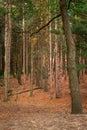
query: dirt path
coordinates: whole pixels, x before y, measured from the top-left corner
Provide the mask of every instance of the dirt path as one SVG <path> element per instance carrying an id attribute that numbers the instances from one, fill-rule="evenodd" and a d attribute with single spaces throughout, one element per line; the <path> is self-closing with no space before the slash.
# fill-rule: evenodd
<path id="1" fill-rule="evenodd" d="M 87 114 L 86 116 L 87 110 L 87 79 L 85 82 L 81 84 L 82 101 L 83 105 L 83 110 L 85 114 L 79 115 L 72 115 L 70 114 L 71 110 L 71 104 L 70 93 L 67 82 L 64 81 L 62 89 L 62 97 L 57 99 L 53 98 L 51 101 L 50 97 L 49 92 L 45 92 L 42 90 L 35 90 L 34 93 L 34 97 L 31 98 L 29 95 L 29 92 L 17 95 L 11 96 L 10 95 L 10 100 L 7 102 L 3 102 L 3 96 L 4 90 L 2 86 L 0 89 L 0 94 L 1 92 L 0 99 L 0 130 L 87 130 Z M 25 84 L 25 86 L 15 86 L 16 81 L 14 80 L 11 81 L 12 85 L 11 84 L 12 88 L 13 89 L 18 92 L 18 91 L 26 89 L 29 89 L 29 83 Z"/>
<path id="2" fill-rule="evenodd" d="M 0 107 L 0 130 L 87 130 L 87 116 L 86 114 L 80 115 L 72 115 L 68 113 L 60 113 L 54 108 L 53 112 L 51 109 L 53 108 L 45 107 L 37 107 L 33 105 L 25 104 L 13 104 L 9 103 L 5 104 L 3 103 Z"/>

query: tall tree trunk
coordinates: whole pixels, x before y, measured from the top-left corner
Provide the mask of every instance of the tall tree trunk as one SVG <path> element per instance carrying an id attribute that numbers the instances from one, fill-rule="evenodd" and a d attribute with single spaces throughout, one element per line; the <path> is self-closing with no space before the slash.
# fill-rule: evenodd
<path id="1" fill-rule="evenodd" d="M 58 49 L 58 36 L 59 35 L 55 34 L 55 54 L 56 52 L 55 59 L 55 82 L 56 94 L 56 98 L 57 98 L 61 97 L 60 84 L 58 81 L 60 76 L 59 73 L 59 62 Z M 59 29 L 58 28 L 58 22 L 59 21 L 55 20 L 55 30 Z"/>
<path id="2" fill-rule="evenodd" d="M 28 78 L 28 68 L 29 56 L 29 34 L 30 33 L 26 34 L 26 81 Z"/>
<path id="3" fill-rule="evenodd" d="M 17 45 L 18 49 L 17 62 L 17 70 L 18 68 L 17 72 L 17 76 L 18 82 L 21 86 L 22 84 L 21 76 L 22 68 L 22 41 L 20 37 L 17 42 L 18 43 L 18 47 Z"/>
<path id="4" fill-rule="evenodd" d="M 32 98 L 33 94 L 33 43 L 31 43 L 31 78 L 30 91 L 30 95 Z"/>
<path id="5" fill-rule="evenodd" d="M 22 65 L 22 55 L 21 50 L 18 51 L 20 51 L 18 55 L 17 68 L 18 68 L 17 75 L 18 82 L 21 86 L 22 84 L 21 77 Z"/>
<path id="6" fill-rule="evenodd" d="M 62 40 L 62 36 L 60 34 L 58 37 L 59 41 L 58 39 L 59 43 L 58 44 L 59 51 L 58 49 L 59 53 L 59 66 L 61 74 L 62 72 L 62 65 L 63 67 L 62 63 L 63 65 L 62 60 L 63 55 L 62 48 L 62 43 L 63 45 Z"/>
<path id="7" fill-rule="evenodd" d="M 77 72 L 76 68 L 75 55 L 76 57 L 75 50 L 75 44 L 73 39 L 71 30 L 68 16 L 67 12 L 66 1 L 67 0 L 60 0 L 60 7 L 62 18 L 63 23 L 64 27 L 65 35 L 66 39 L 66 43 L 68 51 L 68 57 L 67 55 L 68 59 L 68 65 L 69 81 L 70 89 L 71 93 L 72 105 L 72 113 L 75 114 L 82 113 L 82 104 L 80 90 L 78 82 Z"/>
<path id="8" fill-rule="evenodd" d="M 6 0 L 6 4 L 5 9 L 6 9 L 5 20 L 5 38 L 4 42 L 5 50 L 5 60 L 4 58 L 5 62 L 4 75 L 5 89 L 5 100 L 9 99 L 8 98 L 8 88 L 9 84 L 10 72 L 10 55 L 11 41 L 11 0 Z"/>
<path id="9" fill-rule="evenodd" d="M 50 55 L 50 59 L 49 63 L 50 61 L 49 65 L 50 77 L 49 76 L 50 80 L 50 97 L 53 98 L 53 94 L 52 96 L 53 90 L 52 89 L 53 85 L 52 78 L 53 74 L 52 69 L 52 35 L 50 31 L 49 33 L 49 47 Z M 51 18 L 51 11 L 49 7 L 49 18 Z M 50 23 L 49 30 L 49 31 L 52 30 L 52 25 Z M 50 3 L 50 0 L 49 1 Z"/>
<path id="10" fill-rule="evenodd" d="M 23 9 L 23 16 L 22 23 L 23 35 L 23 71 L 24 77 L 24 81 L 25 83 L 25 79 L 26 67 L 25 63 L 26 61 L 26 46 L 25 33 L 25 21 L 24 14 L 25 10 L 24 12 L 24 6 Z"/>
<path id="11" fill-rule="evenodd" d="M 0 57 L 0 69 L 1 71 L 3 67 L 1 66 L 3 65 L 2 60 L 2 50 L 0 49 L 1 52 Z"/>
<path id="12" fill-rule="evenodd" d="M 52 79 L 52 74 L 53 76 L 52 67 L 52 37 L 50 32 L 49 36 L 49 40 L 50 52 L 50 93 L 52 98 L 52 85 L 53 87 L 52 82 L 53 84 Z M 49 29 L 50 31 L 51 29 L 51 23 Z"/>

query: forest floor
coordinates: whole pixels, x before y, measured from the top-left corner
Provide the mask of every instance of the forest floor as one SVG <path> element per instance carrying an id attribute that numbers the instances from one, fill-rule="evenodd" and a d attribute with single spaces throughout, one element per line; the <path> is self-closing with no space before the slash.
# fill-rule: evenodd
<path id="1" fill-rule="evenodd" d="M 0 87 L 0 130 L 87 130 L 87 88 L 87 75 L 84 82 L 81 82 L 80 86 L 81 90 L 83 107 L 84 114 L 79 114 L 75 115 L 70 113 L 71 111 L 71 104 L 70 93 L 68 85 L 68 82 L 64 80 L 61 80 L 61 84 L 62 96 L 61 98 L 57 98 L 57 100 L 54 96 L 52 100 L 50 97 L 50 96 L 49 92 L 44 92 L 43 89 L 34 90 L 34 96 L 32 97 L 29 96 L 30 92 L 28 92 L 12 96 L 10 96 L 10 98 L 8 102 L 4 102 L 3 99 L 3 97 L 4 87 Z M 29 89 L 29 86 L 30 84 L 28 80 L 25 84 L 19 86 L 17 82 L 17 80 L 12 78 L 10 82 L 11 84 L 12 89 L 17 92 L 21 91 L 22 90 Z"/>

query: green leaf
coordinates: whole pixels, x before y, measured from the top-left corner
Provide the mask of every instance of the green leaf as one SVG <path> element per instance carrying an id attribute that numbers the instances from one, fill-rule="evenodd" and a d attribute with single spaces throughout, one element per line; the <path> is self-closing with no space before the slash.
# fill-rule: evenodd
<path id="1" fill-rule="evenodd" d="M 87 68 L 87 65 L 83 64 L 77 64 L 77 71 L 84 70 L 82 69 Z"/>

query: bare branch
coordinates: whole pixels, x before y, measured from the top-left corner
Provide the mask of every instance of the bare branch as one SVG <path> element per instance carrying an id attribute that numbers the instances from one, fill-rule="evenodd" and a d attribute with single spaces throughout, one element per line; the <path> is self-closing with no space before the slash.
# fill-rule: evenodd
<path id="1" fill-rule="evenodd" d="M 54 17 L 44 25 L 35 32 L 33 32 L 30 36 L 30 37 L 39 32 L 47 26 L 55 19 L 61 16 L 61 14 L 59 14 Z"/>
<path id="2" fill-rule="evenodd" d="M 39 33 L 40 31 L 46 27 L 53 21 L 57 18 L 61 16 L 61 13 L 58 14 L 50 20 L 44 25 L 36 31 L 31 34 L 30 37 L 31 37 L 35 34 Z M 67 8 L 69 10 L 71 2 L 73 1 L 71 0 L 69 0 Z"/>

